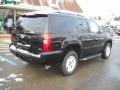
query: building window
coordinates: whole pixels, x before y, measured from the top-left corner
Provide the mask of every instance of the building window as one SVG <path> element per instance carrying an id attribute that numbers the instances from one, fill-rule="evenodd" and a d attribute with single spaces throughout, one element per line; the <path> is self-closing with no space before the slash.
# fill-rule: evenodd
<path id="1" fill-rule="evenodd" d="M 56 4 L 55 5 L 57 4 L 57 0 L 52 0 L 52 4 Z"/>
<path id="2" fill-rule="evenodd" d="M 53 7 L 58 7 L 58 0 L 49 0 L 50 6 Z"/>

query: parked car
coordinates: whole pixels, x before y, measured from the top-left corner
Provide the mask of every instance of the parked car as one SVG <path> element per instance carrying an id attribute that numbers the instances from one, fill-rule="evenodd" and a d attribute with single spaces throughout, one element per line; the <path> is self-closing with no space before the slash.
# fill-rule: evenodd
<path id="1" fill-rule="evenodd" d="M 115 34 L 115 30 L 112 28 L 108 26 L 107 25 L 104 29 L 105 32 L 109 34 L 113 37 Z"/>
<path id="2" fill-rule="evenodd" d="M 120 25 L 117 25 L 116 32 L 117 35 L 120 36 Z"/>
<path id="3" fill-rule="evenodd" d="M 41 14 L 41 12 L 33 12 L 31 13 L 22 15 L 18 21 L 16 28 L 17 29 L 13 31 L 11 35 L 11 41 L 12 41 L 9 47 L 11 52 L 17 57 L 26 62 L 31 63 L 34 61 L 38 61 L 44 65 L 56 65 L 56 64 L 60 65 L 62 73 L 65 75 L 70 75 L 74 73 L 78 67 L 79 61 L 86 60 L 102 55 L 100 56 L 104 59 L 108 59 L 110 55 L 111 51 L 112 44 L 112 40 L 111 36 L 106 33 L 103 32 L 97 24 L 93 21 L 88 19 L 83 16 L 70 13 L 54 12 L 45 13 L 45 12 Z"/>
<path id="4" fill-rule="evenodd" d="M 116 33 L 119 37 L 120 35 L 120 31 L 117 31 Z"/>

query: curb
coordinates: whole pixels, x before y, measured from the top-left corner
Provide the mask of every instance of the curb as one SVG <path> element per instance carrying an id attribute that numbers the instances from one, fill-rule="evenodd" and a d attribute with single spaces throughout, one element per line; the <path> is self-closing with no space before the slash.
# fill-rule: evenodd
<path id="1" fill-rule="evenodd" d="M 7 41 L 10 41 L 11 35 L 9 34 L 3 34 L 1 35 L 0 36 L 0 43 Z"/>

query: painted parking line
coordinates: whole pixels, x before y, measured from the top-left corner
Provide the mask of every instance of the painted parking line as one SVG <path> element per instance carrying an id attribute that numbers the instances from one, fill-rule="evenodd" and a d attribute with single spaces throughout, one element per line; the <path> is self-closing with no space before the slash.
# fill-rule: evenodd
<path id="1" fill-rule="evenodd" d="M 10 40 L 4 40 L 4 42 L 8 43 L 12 43 L 11 42 Z"/>
<path id="2" fill-rule="evenodd" d="M 7 48 L 10 46 L 8 45 L 0 45 L 1 49 L 2 47 Z"/>
<path id="3" fill-rule="evenodd" d="M 0 47 L 0 50 L 5 50 L 9 48 L 6 48 Z"/>
<path id="4" fill-rule="evenodd" d="M 5 46 L 1 46 L 0 44 L 0 48 L 9 48 L 9 46 L 3 45 Z"/>
<path id="5" fill-rule="evenodd" d="M 12 56 L 14 54 L 8 53 L 4 54 L 4 55 L 8 56 Z"/>
<path id="6" fill-rule="evenodd" d="M 0 53 L 9 52 L 9 50 L 3 50 L 1 51 L 0 52 Z"/>
<path id="7" fill-rule="evenodd" d="M 3 47 L 6 48 L 4 47 L 8 48 L 10 46 L 6 45 L 0 45 L 0 47 Z"/>
<path id="8" fill-rule="evenodd" d="M 13 65 L 11 66 L 16 66 L 18 64 L 13 61 L 9 59 L 2 56 L 0 56 L 0 61 L 4 62 L 8 62 L 6 63 Z"/>
<path id="9" fill-rule="evenodd" d="M 5 47 L 3 46 L 8 47 L 10 46 L 7 44 L 0 44 L 0 47 Z"/>
<path id="10" fill-rule="evenodd" d="M 3 45 L 8 46 L 10 45 L 8 44 L 4 44 L 0 43 L 0 46 L 5 46 Z"/>

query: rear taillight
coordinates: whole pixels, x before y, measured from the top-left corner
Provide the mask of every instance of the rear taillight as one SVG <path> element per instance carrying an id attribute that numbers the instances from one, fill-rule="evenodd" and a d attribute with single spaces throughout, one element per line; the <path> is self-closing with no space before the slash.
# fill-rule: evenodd
<path id="1" fill-rule="evenodd" d="M 43 41 L 42 48 L 43 52 L 48 52 L 52 51 L 52 43 L 51 34 L 49 33 L 45 33 L 42 35 Z"/>
<path id="2" fill-rule="evenodd" d="M 11 32 L 11 42 L 15 40 L 15 38 Z"/>

